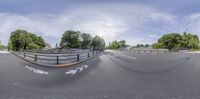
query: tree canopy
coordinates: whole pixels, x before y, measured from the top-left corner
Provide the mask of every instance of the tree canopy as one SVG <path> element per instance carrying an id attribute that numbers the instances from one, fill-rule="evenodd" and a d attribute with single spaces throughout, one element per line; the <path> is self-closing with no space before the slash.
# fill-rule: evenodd
<path id="1" fill-rule="evenodd" d="M 4 48 L 2 47 L 4 46 L 0 44 L 0 49 Z"/>
<path id="2" fill-rule="evenodd" d="M 86 33 L 82 33 L 81 36 L 81 48 L 86 49 L 91 48 L 92 38 L 92 36 L 90 34 Z"/>
<path id="3" fill-rule="evenodd" d="M 105 43 L 104 39 L 97 35 L 92 39 L 92 45 L 93 49 L 105 49 Z"/>
<path id="4" fill-rule="evenodd" d="M 1 39 L 0 42 L 0 49 L 4 48 L 3 47 L 2 43 L 1 45 Z"/>
<path id="5" fill-rule="evenodd" d="M 18 30 L 11 32 L 11 35 L 9 40 L 8 47 L 9 50 L 13 50 L 17 51 L 31 49 L 40 49 L 45 47 L 45 43 L 43 38 L 39 36 L 36 36 L 35 34 L 27 32 L 26 30 L 22 30 L 18 29 Z M 39 46 L 37 47 L 29 47 L 34 45 L 35 46 Z"/>
<path id="6" fill-rule="evenodd" d="M 107 49 L 115 49 L 122 48 L 126 47 L 126 41 L 124 40 L 119 41 L 115 40 L 110 43 L 109 44 L 107 47 Z"/>
<path id="7" fill-rule="evenodd" d="M 183 48 L 192 49 L 198 49 L 199 47 L 199 39 L 197 35 L 195 35 L 188 33 L 184 32 L 183 35 L 182 35 L 178 33 L 174 33 L 166 34 L 159 38 L 157 43 L 154 43 L 152 46 L 152 48 L 166 48 L 170 50 L 174 50 Z"/>
<path id="8" fill-rule="evenodd" d="M 67 32 L 66 30 L 61 39 L 60 46 L 62 48 L 76 48 L 87 49 L 91 48 L 96 49 L 104 49 L 105 47 L 105 43 L 104 39 L 99 36 L 96 35 L 93 39 L 92 36 L 88 33 L 82 33 L 79 31 L 68 30 Z"/>
<path id="9" fill-rule="evenodd" d="M 68 30 L 67 32 L 66 30 L 61 39 L 60 46 L 63 48 L 80 48 L 80 41 L 81 43 L 80 36 L 80 31 L 78 31 Z"/>
<path id="10" fill-rule="evenodd" d="M 126 47 L 126 41 L 124 40 L 123 40 L 119 41 L 120 48 L 121 47 L 123 48 Z"/>

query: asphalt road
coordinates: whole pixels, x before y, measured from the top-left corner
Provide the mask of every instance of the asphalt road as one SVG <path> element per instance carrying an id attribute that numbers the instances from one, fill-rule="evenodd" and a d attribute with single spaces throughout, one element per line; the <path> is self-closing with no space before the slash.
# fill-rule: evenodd
<path id="1" fill-rule="evenodd" d="M 7 53 L 0 54 L 0 99 L 200 99 L 200 55 L 195 53 L 167 54 L 136 54 L 124 53 L 113 51 L 105 51 L 98 56 L 85 62 L 72 67 L 66 68 L 48 68 L 34 65 L 26 62 L 22 60 L 11 54 Z"/>

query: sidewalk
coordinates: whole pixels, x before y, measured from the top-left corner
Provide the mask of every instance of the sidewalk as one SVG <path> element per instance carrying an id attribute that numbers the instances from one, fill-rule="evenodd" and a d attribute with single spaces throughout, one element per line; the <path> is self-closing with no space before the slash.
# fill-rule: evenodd
<path id="1" fill-rule="evenodd" d="M 189 52 L 185 52 L 188 53 L 200 53 L 200 51 L 191 51 Z"/>
<path id="2" fill-rule="evenodd" d="M 0 50 L 0 54 L 6 54 L 11 53 L 6 50 Z"/>

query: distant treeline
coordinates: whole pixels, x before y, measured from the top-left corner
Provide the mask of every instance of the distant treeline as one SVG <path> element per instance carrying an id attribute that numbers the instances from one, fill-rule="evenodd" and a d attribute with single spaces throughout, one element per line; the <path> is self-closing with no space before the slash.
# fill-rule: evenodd
<path id="1" fill-rule="evenodd" d="M 124 40 L 119 41 L 115 40 L 110 43 L 109 44 L 106 48 L 109 49 L 114 49 L 123 48 L 127 46 L 126 43 L 126 41 Z"/>
<path id="2" fill-rule="evenodd" d="M 105 47 L 105 42 L 103 38 L 97 35 L 94 37 L 93 37 L 88 33 L 82 33 L 79 31 L 68 30 L 67 32 L 66 30 L 61 39 L 60 45 L 58 48 L 62 49 L 63 48 L 73 48 L 90 49 L 90 48 L 97 49 L 104 49 Z M 41 49 L 46 47 L 50 47 L 50 43 L 49 45 L 41 36 L 38 36 L 33 33 L 28 32 L 25 30 L 24 30 L 19 29 L 12 32 L 11 31 L 11 35 L 9 39 L 8 45 L 8 49 L 10 50 L 21 51 L 26 50 Z"/>
<path id="3" fill-rule="evenodd" d="M 103 38 L 97 35 L 93 37 L 88 33 L 82 33 L 79 31 L 68 30 L 67 32 L 66 30 L 61 39 L 60 45 L 60 48 L 74 48 L 89 49 L 91 48 L 96 49 L 105 49 L 105 42 Z"/>

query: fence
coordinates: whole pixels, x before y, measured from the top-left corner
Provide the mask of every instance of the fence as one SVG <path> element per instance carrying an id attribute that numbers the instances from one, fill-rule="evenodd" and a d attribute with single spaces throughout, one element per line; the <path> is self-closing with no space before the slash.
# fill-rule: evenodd
<path id="1" fill-rule="evenodd" d="M 91 50 L 89 49 L 84 49 L 86 50 L 78 49 L 43 49 L 41 50 L 26 50 L 26 52 L 36 53 L 49 54 L 67 54 L 74 53 L 87 52 Z"/>
<path id="2" fill-rule="evenodd" d="M 17 55 L 23 58 L 39 63 L 54 65 L 55 64 L 64 64 L 80 61 L 84 60 L 99 53 L 100 51 L 95 50 L 97 51 L 94 51 L 90 52 L 92 51 L 85 52 L 85 51 L 77 53 L 67 54 L 43 54 L 39 53 L 23 52 L 13 52 Z"/>
<path id="3" fill-rule="evenodd" d="M 166 49 L 121 49 L 122 52 L 126 52 L 135 53 L 170 53 L 172 52 Z"/>

